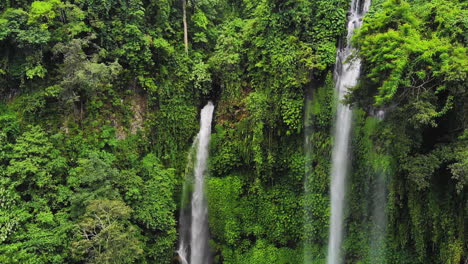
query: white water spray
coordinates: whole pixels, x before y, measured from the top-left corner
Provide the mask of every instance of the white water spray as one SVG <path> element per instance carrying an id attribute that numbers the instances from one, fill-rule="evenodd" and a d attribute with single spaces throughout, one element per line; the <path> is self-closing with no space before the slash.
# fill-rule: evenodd
<path id="1" fill-rule="evenodd" d="M 339 102 L 337 112 L 334 136 L 334 144 L 332 158 L 331 183 L 331 188 L 330 192 L 331 198 L 331 212 L 327 262 L 329 264 L 337 264 L 342 263 L 341 252 L 341 248 L 343 237 L 345 182 L 349 164 L 349 142 L 352 118 L 352 110 L 347 106 Z M 360 72 L 361 63 L 359 59 L 348 61 L 349 56 L 354 52 L 351 44 L 351 39 L 355 30 L 361 26 L 363 17 L 370 7 L 370 0 L 352 0 L 348 18 L 346 45 L 341 46 L 337 54 L 334 77 L 339 100 L 343 100 L 348 89 L 356 85 Z"/>
<path id="2" fill-rule="evenodd" d="M 200 130 L 194 143 L 197 146 L 196 159 L 194 170 L 194 179 L 191 206 L 190 242 L 189 246 L 187 237 L 182 232 L 188 228 L 182 226 L 185 222 L 187 226 L 189 221 L 183 220 L 181 226 L 181 238 L 178 252 L 182 264 L 206 264 L 210 262 L 210 257 L 208 241 L 209 237 L 207 213 L 208 213 L 204 192 L 205 181 L 204 181 L 209 151 L 208 149 L 211 135 L 211 127 L 214 105 L 209 102 L 201 111 L 200 122 Z M 188 249 L 190 246 L 190 258 L 188 261 Z"/>

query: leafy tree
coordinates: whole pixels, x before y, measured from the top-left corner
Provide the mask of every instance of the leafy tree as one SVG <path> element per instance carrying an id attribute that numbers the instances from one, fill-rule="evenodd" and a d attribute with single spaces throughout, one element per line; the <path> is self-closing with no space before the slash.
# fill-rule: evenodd
<path id="1" fill-rule="evenodd" d="M 159 263 L 169 263 L 172 257 L 172 249 L 176 239 L 176 222 L 174 216 L 176 207 L 173 197 L 176 180 L 175 178 L 174 169 L 163 169 L 158 159 L 153 154 L 149 154 L 142 159 L 142 176 L 138 186 L 134 186 L 132 190 L 138 190 L 138 194 L 132 195 L 132 203 L 134 211 L 133 217 L 140 226 L 147 237 L 150 237 L 147 247 L 147 256 L 150 261 L 155 261 Z"/>
<path id="2" fill-rule="evenodd" d="M 61 263 L 65 260 L 67 255 L 66 238 L 71 229 L 67 214 L 59 211 L 57 206 L 63 206 L 58 196 L 58 192 L 66 165 L 65 161 L 53 147 L 52 143 L 48 139 L 44 131 L 38 126 L 32 126 L 17 138 L 15 143 L 11 148 L 9 164 L 3 172 L 0 182 L 0 188 L 2 203 L 1 229 L 3 242 L 0 250 L 2 257 L 2 262 L 7 263 L 27 262 L 25 263 Z"/>
<path id="3" fill-rule="evenodd" d="M 94 56 L 90 60 L 83 50 L 89 44 L 89 40 L 83 39 L 72 39 L 68 44 L 59 43 L 54 48 L 55 54 L 62 54 L 64 58 L 64 62 L 61 68 L 62 81 L 57 85 L 47 88 L 52 95 L 60 96 L 66 103 L 80 103 L 80 113 L 83 114 L 83 105 L 86 100 L 109 87 L 112 80 L 116 78 L 122 67 L 116 62 L 108 64 L 97 62 L 98 56 Z"/>
<path id="4" fill-rule="evenodd" d="M 12 149 L 10 163 L 6 170 L 6 174 L 12 187 L 16 188 L 16 190 L 22 190 L 21 195 L 24 197 L 28 196 L 33 197 L 45 189 L 49 188 L 53 190 L 54 186 L 60 182 L 60 177 L 63 173 L 66 166 L 65 161 L 55 149 L 48 139 L 46 133 L 38 126 L 31 126 L 28 131 L 24 132 L 17 140 Z"/>
<path id="5" fill-rule="evenodd" d="M 86 208 L 86 212 L 80 220 L 78 224 L 79 228 L 77 235 L 80 239 L 72 244 L 75 248 L 74 253 L 83 257 L 86 263 L 134 263 L 142 253 L 141 243 L 137 238 L 138 229 L 131 225 L 128 221 L 132 210 L 122 202 L 117 200 L 92 200 Z"/>
<path id="6" fill-rule="evenodd" d="M 73 196 L 70 198 L 72 206 L 72 213 L 79 214 L 86 208 L 89 201 L 103 199 L 117 199 L 119 196 L 118 190 L 116 190 L 116 183 L 119 178 L 119 172 L 116 168 L 112 167 L 112 163 L 114 160 L 113 154 L 102 151 L 100 152 L 92 152 L 88 153 L 87 158 L 82 158 L 78 160 L 78 166 L 72 169 L 68 178 L 68 185 L 74 192 Z"/>

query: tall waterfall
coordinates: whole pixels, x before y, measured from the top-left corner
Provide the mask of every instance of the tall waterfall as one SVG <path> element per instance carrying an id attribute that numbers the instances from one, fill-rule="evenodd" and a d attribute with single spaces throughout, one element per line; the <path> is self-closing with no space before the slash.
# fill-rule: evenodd
<path id="1" fill-rule="evenodd" d="M 201 110 L 200 123 L 200 130 L 194 142 L 196 149 L 196 158 L 194 170 L 193 189 L 191 200 L 191 221 L 188 220 L 182 206 L 180 225 L 180 242 L 178 252 L 180 260 L 183 264 L 208 264 L 210 261 L 210 257 L 208 241 L 209 237 L 207 215 L 207 206 L 204 194 L 205 181 L 204 181 L 207 164 L 209 149 L 208 150 L 211 133 L 211 127 L 214 105 L 210 102 Z M 190 234 L 188 235 L 188 226 L 190 222 Z M 188 259 L 188 250 L 190 247 L 190 259 Z M 189 187 L 184 186 L 184 189 Z"/>
<path id="2" fill-rule="evenodd" d="M 334 135 L 334 144 L 332 158 L 331 183 L 331 212 L 327 264 L 337 264 L 342 263 L 341 252 L 341 248 L 343 237 L 345 182 L 349 164 L 349 141 L 351 128 L 352 114 L 352 110 L 347 106 L 339 102 L 338 105 Z M 359 77 L 361 64 L 359 59 L 347 61 L 353 50 L 350 43 L 355 29 L 361 26 L 363 17 L 370 7 L 370 0 L 352 0 L 348 18 L 346 43 L 340 47 L 337 56 L 335 70 L 334 74 L 339 101 L 343 99 L 349 88 L 355 86 Z"/>

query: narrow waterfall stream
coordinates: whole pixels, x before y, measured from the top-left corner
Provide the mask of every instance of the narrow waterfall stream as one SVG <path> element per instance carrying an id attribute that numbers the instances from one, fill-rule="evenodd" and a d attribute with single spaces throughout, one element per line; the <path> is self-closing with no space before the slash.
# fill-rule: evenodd
<path id="1" fill-rule="evenodd" d="M 344 209 L 345 187 L 346 174 L 348 173 L 348 162 L 350 158 L 349 151 L 349 142 L 352 118 L 352 110 L 347 106 L 339 102 L 338 105 L 334 135 L 334 145 L 332 154 L 331 187 L 330 193 L 331 197 L 331 211 L 327 263 L 330 264 L 337 264 L 342 263 L 341 250 L 343 235 Z M 346 43 L 338 49 L 334 75 L 339 101 L 343 99 L 349 88 L 355 86 L 359 77 L 361 64 L 359 59 L 347 61 L 353 50 L 350 42 L 355 30 L 361 26 L 363 17 L 370 7 L 370 0 L 352 0 L 348 18 Z"/>
<path id="2" fill-rule="evenodd" d="M 373 176 L 370 192 L 372 208 L 371 209 L 371 223 L 370 246 L 369 262 L 374 263 L 379 263 L 383 264 L 387 263 L 385 256 L 385 240 L 387 221 L 387 216 L 385 208 L 387 207 L 387 197 L 388 193 L 387 186 L 387 177 L 389 172 L 382 168 L 382 165 L 381 168 L 376 170 L 374 177 Z M 375 113 L 375 117 L 381 122 L 382 122 L 386 114 L 384 110 L 379 110 Z M 380 158 L 380 160 L 384 160 L 384 158 Z"/>
<path id="3" fill-rule="evenodd" d="M 385 240 L 387 220 L 387 216 L 385 210 L 387 202 L 386 174 L 385 171 L 381 171 L 376 173 L 375 178 L 371 187 L 372 204 L 371 221 L 370 246 L 369 262 L 376 263 L 385 264 L 386 260 L 384 255 L 385 251 Z"/>
<path id="4" fill-rule="evenodd" d="M 188 250 L 190 238 L 191 212 L 191 208 L 190 204 L 191 198 L 191 190 L 193 183 L 194 166 L 195 164 L 194 157 L 198 143 L 199 136 L 198 134 L 194 139 L 187 158 L 187 165 L 185 171 L 185 181 L 183 186 L 179 219 L 179 247 L 177 252 L 179 263 L 184 264 L 188 264 Z"/>
<path id="5" fill-rule="evenodd" d="M 196 147 L 196 158 L 194 170 L 193 187 L 191 201 L 191 217 L 190 222 L 185 215 L 181 217 L 180 235 L 181 233 L 179 248 L 177 252 L 183 264 L 208 264 L 210 261 L 210 257 L 208 241 L 209 237 L 207 215 L 207 206 L 204 193 L 205 179 L 209 149 L 208 150 L 211 134 L 211 127 L 214 105 L 210 102 L 201 110 L 200 121 L 200 129 L 194 143 Z M 190 258 L 188 258 L 189 252 L 190 248 Z M 190 228 L 187 227 L 190 223 Z"/>

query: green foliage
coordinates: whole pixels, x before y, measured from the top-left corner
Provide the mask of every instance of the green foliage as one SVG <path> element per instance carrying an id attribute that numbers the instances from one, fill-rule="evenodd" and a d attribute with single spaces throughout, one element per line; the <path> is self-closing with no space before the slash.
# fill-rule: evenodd
<path id="1" fill-rule="evenodd" d="M 133 217 L 140 225 L 144 227 L 144 231 L 151 240 L 148 250 L 148 254 L 149 258 L 160 263 L 168 263 L 172 256 L 172 249 L 176 239 L 175 220 L 174 215 L 176 207 L 173 198 L 174 194 L 175 178 L 174 169 L 163 169 L 159 161 L 152 153 L 143 158 L 142 163 L 142 173 L 141 182 L 136 186 L 132 186 L 132 204 L 135 211 Z M 154 235 L 158 236 L 155 238 L 151 238 Z"/>
<path id="2" fill-rule="evenodd" d="M 372 84 L 378 86 L 378 94 L 376 98 L 376 105 L 388 104 L 394 97 L 422 97 L 430 89 L 439 93 L 447 88 L 451 94 L 459 94 L 458 85 L 466 81 L 467 75 L 466 71 L 468 58 L 462 37 L 455 32 L 447 32 L 450 24 L 458 24 L 463 28 L 467 26 L 463 19 L 463 9 L 466 9 L 466 5 L 455 1 L 430 1 L 420 6 L 411 6 L 407 1 L 385 1 L 382 11 L 367 19 L 365 24 L 355 37 L 355 42 L 359 48 L 359 54 L 370 69 L 366 76 Z"/>
<path id="3" fill-rule="evenodd" d="M 259 264 L 275 263 L 284 264 L 301 263 L 301 252 L 298 252 L 298 250 L 293 250 L 289 248 L 277 248 L 274 246 L 263 240 L 258 240 L 253 248 L 248 252 L 244 254 L 240 255 L 234 253 L 227 258 L 224 263 L 235 264 L 260 263 Z"/>
<path id="4" fill-rule="evenodd" d="M 226 129 L 219 125 L 217 125 L 214 130 L 217 132 L 212 135 L 210 143 L 211 149 L 216 150 L 216 154 L 210 158 L 210 170 L 212 175 L 216 176 L 220 176 L 227 175 L 229 172 L 241 167 L 243 163 L 239 153 L 238 147 L 239 143 L 229 140 L 230 136 L 226 130 Z"/>
<path id="5" fill-rule="evenodd" d="M 44 78 L 49 70 L 43 57 L 50 49 L 54 44 L 60 41 L 65 41 L 83 32 L 89 31 L 89 29 L 84 23 L 84 12 L 74 5 L 69 3 L 64 3 L 58 0 L 48 0 L 46 1 L 33 1 L 30 7 L 26 6 L 26 10 L 19 8 L 9 8 L 0 14 L 0 38 L 3 48 L 2 54 L 11 67 L 4 69 L 5 73 L 10 74 L 15 78 L 24 78 L 31 79 L 37 77 Z"/>
<path id="6" fill-rule="evenodd" d="M 86 206 L 88 201 L 102 199 L 115 199 L 119 196 L 115 187 L 119 172 L 119 171 L 111 166 L 114 159 L 113 155 L 103 151 L 100 152 L 90 152 L 86 158 L 82 158 L 78 160 L 78 166 L 70 170 L 70 175 L 67 179 L 68 186 L 74 190 L 75 194 L 71 197 L 71 201 L 73 208 L 77 213 L 81 213 Z"/>
<path id="7" fill-rule="evenodd" d="M 103 63 L 97 63 L 97 57 L 90 59 L 86 58 L 89 57 L 84 53 L 83 48 L 86 48 L 89 44 L 89 40 L 83 39 L 72 39 L 68 44 L 59 43 L 54 48 L 54 52 L 57 54 L 62 54 L 64 57 L 64 62 L 61 69 L 63 80 L 57 85 L 62 89 L 61 96 L 65 102 L 71 103 L 88 97 L 94 96 L 99 92 L 108 87 L 113 79 L 117 76 L 121 68 L 120 64 L 116 61 L 107 65 Z"/>
<path id="8" fill-rule="evenodd" d="M 364 72 L 360 84 L 353 89 L 347 100 L 366 109 L 386 106 L 385 125 L 375 126 L 370 122 L 362 128 L 373 130 L 377 128 L 378 136 L 363 136 L 358 147 L 362 150 L 355 166 L 361 168 L 368 162 L 371 168 L 391 168 L 388 183 L 388 235 L 386 239 L 386 256 L 391 263 L 452 263 L 464 258 L 460 253 L 459 241 L 465 241 L 463 222 L 466 209 L 465 180 L 463 170 L 458 170 L 465 162 L 462 157 L 466 150 L 466 119 L 460 117 L 466 115 L 466 62 L 466 39 L 461 32 L 466 26 L 466 3 L 458 1 L 405 1 L 389 0 L 380 5 L 366 18 L 363 26 L 352 41 L 360 50 L 357 55 L 362 59 Z M 364 198 L 355 193 L 356 207 L 353 212 L 357 211 Z M 351 221 L 356 222 L 367 217 L 362 211 Z M 362 180 L 354 187 L 366 190 L 367 183 Z M 382 151 L 389 153 L 382 156 Z M 356 183 L 361 178 L 356 176 Z"/>
<path id="9" fill-rule="evenodd" d="M 75 254 L 84 256 L 86 263 L 133 263 L 142 253 L 141 244 L 136 238 L 138 230 L 128 223 L 131 211 L 132 210 L 121 201 L 105 200 L 92 200 L 86 208 L 86 212 L 78 223 L 79 229 L 76 236 L 82 239 L 74 242 Z"/>
<path id="10" fill-rule="evenodd" d="M 0 192 L 2 201 L 0 225 L 2 245 L 0 249 L 2 262 L 7 263 L 42 263 L 46 262 L 55 263 L 62 263 L 66 258 L 67 249 L 64 239 L 73 227 L 64 213 L 51 208 L 61 205 L 57 190 L 66 167 L 65 159 L 59 156 L 59 153 L 48 139 L 45 132 L 38 126 L 30 126 L 23 134 L 17 137 L 11 147 L 4 149 L 5 158 L 9 160 L 6 167 L 1 170 Z M 7 126 L 3 132 L 11 137 L 13 130 Z"/>
<path id="11" fill-rule="evenodd" d="M 209 65 L 204 63 L 203 61 L 200 61 L 194 65 L 192 75 L 190 79 L 194 84 L 196 90 L 199 90 L 202 95 L 208 95 L 211 89 L 211 84 L 212 82 L 210 73 L 208 72 L 209 66 Z"/>
<path id="12" fill-rule="evenodd" d="M 306 102 L 304 118 L 305 122 L 305 136 L 304 148 L 305 160 L 304 158 L 305 169 L 303 206 L 304 216 L 303 237 L 305 252 L 308 256 L 307 261 L 314 263 L 316 262 L 321 263 L 322 259 L 326 258 L 326 240 L 328 233 L 327 228 L 330 214 L 329 209 L 329 199 L 327 190 L 329 182 L 330 160 L 332 143 L 330 133 L 333 119 L 334 93 L 334 84 L 330 74 L 328 76 L 322 86 L 313 90 L 312 96 L 307 98 Z"/>
<path id="13" fill-rule="evenodd" d="M 154 140 L 157 142 L 156 149 L 159 156 L 164 161 L 168 161 L 173 164 L 177 164 L 179 169 L 185 165 L 185 152 L 189 145 L 190 139 L 195 136 L 197 120 L 195 108 L 184 100 L 176 97 L 169 99 L 164 103 L 160 105 L 160 114 L 155 116 L 154 125 Z M 180 141 L 183 144 L 179 144 Z"/>
<path id="14" fill-rule="evenodd" d="M 230 263 L 248 263 L 251 253 L 259 251 L 258 255 L 263 250 L 259 249 L 249 240 L 244 238 L 252 236 L 266 241 L 263 245 L 270 251 L 281 256 L 286 253 L 282 248 L 278 248 L 272 245 L 286 246 L 297 240 L 301 231 L 301 218 L 296 217 L 296 213 L 300 208 L 298 197 L 292 191 L 281 187 L 269 188 L 262 186 L 257 182 L 249 186 L 242 183 L 242 176 L 230 176 L 221 178 L 210 178 L 208 184 L 209 223 L 213 234 L 221 244 L 217 245 L 226 261 Z"/>
<path id="15" fill-rule="evenodd" d="M 210 229 L 213 234 L 221 243 L 225 243 L 229 246 L 235 246 L 241 241 L 241 234 L 242 227 L 239 225 L 240 217 L 248 211 L 240 209 L 241 202 L 239 200 L 242 190 L 242 183 L 240 177 L 231 176 L 223 178 L 210 178 L 207 185 L 208 191 L 207 190 L 209 206 L 209 217 Z"/>
<path id="16" fill-rule="evenodd" d="M 243 1 L 209 0 L 187 1 L 189 52 L 185 53 L 181 2 L 169 0 L 141 1 L 46 0 L 38 1 L 0 1 L 0 263 L 172 263 L 177 242 L 176 224 L 184 174 L 191 169 L 190 147 L 197 130 L 199 108 L 210 99 L 215 105 L 207 190 L 214 263 L 325 263 L 329 217 L 329 177 L 332 142 L 330 135 L 336 106 L 332 73 L 338 40 L 344 33 L 348 0 L 279 0 Z M 383 175 L 388 188 L 387 207 L 388 223 L 384 249 L 378 252 L 389 263 L 460 263 L 466 260 L 467 245 L 465 231 L 467 171 L 466 101 L 467 37 L 466 3 L 458 0 L 375 0 L 353 42 L 363 65 L 361 80 L 345 100 L 355 108 L 352 165 L 348 194 L 349 208 L 346 212 L 346 261 L 352 263 L 374 263 L 372 224 L 370 191 L 376 183 L 376 175 Z M 382 122 L 369 115 L 383 107 L 387 114 Z"/>
<path id="17" fill-rule="evenodd" d="M 452 174 L 452 178 L 457 181 L 456 185 L 457 193 L 461 193 L 468 184 L 468 174 L 467 170 L 468 166 L 468 156 L 467 135 L 467 131 L 465 130 L 464 134 L 461 138 L 460 142 L 457 142 L 453 154 L 455 162 L 449 166 Z"/>
<path id="18" fill-rule="evenodd" d="M 31 191 L 37 188 L 51 187 L 57 183 L 57 176 L 62 173 L 65 166 L 65 160 L 59 156 L 58 151 L 54 150 L 52 145 L 48 140 L 44 131 L 39 126 L 34 126 L 17 139 L 12 149 L 10 163 L 6 170 L 6 175 L 11 181 L 14 187 L 19 188 L 25 188 Z M 27 195 L 27 192 L 22 194 Z"/>

